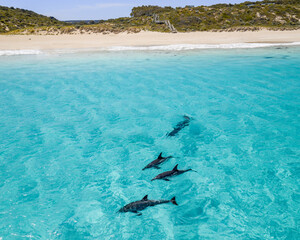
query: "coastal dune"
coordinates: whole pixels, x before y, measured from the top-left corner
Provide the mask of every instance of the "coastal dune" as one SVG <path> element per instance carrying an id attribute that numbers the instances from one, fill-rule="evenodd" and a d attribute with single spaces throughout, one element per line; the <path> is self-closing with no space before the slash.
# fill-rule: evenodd
<path id="1" fill-rule="evenodd" d="M 182 44 L 223 44 L 246 43 L 285 43 L 300 42 L 300 30 L 288 31 L 277 31 L 261 30 L 253 32 L 252 31 L 242 32 L 201 32 L 179 33 L 174 34 L 170 33 L 148 32 L 133 33 L 129 34 L 125 33 L 113 34 L 113 33 L 105 35 L 101 34 L 53 35 L 0 35 L 0 50 L 16 50 L 31 49 L 36 50 L 57 49 L 102 48 L 120 46 L 156 46 Z"/>

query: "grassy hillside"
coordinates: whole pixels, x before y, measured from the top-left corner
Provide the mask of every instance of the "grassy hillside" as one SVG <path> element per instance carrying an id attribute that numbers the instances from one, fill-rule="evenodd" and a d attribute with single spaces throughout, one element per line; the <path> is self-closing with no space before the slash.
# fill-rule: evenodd
<path id="1" fill-rule="evenodd" d="M 169 7 L 164 8 L 151 6 L 145 6 L 133 8 L 131 16 L 135 18 L 141 18 L 146 19 L 154 14 L 158 14 L 160 19 L 167 19 L 173 24 L 178 31 L 196 31 L 240 29 L 246 29 L 250 27 L 260 27 L 286 29 L 294 29 L 300 27 L 300 0 L 264 0 L 266 1 L 254 2 L 246 2 L 239 4 L 219 4 L 211 6 L 202 6 L 196 7 L 188 6 L 184 8 L 178 8 L 174 9 Z M 152 29 L 153 24 L 149 24 Z"/>
<path id="2" fill-rule="evenodd" d="M 131 13 L 131 17 L 97 21 L 98 22 L 91 21 L 88 25 L 84 22 L 71 24 L 63 23 L 55 19 L 36 14 L 30 11 L 19 9 L 0 8 L 0 21 L 2 32 L 9 30 L 20 29 L 15 31 L 9 32 L 9 34 L 70 34 L 93 33 L 101 33 L 138 32 L 142 30 L 165 32 L 170 32 L 171 27 L 166 24 L 168 20 L 179 32 L 200 31 L 240 31 L 257 30 L 263 28 L 275 30 L 287 30 L 300 28 L 300 0 L 266 0 L 257 2 L 246 2 L 239 4 L 219 4 L 211 6 L 190 6 L 174 8 L 169 7 L 147 6 L 134 7 Z M 152 17 L 156 14 L 156 18 Z"/>
<path id="3" fill-rule="evenodd" d="M 52 17 L 48 17 L 35 13 L 35 12 L 17 8 L 11 8 L 0 6 L 0 32 L 7 32 L 18 29 L 22 29 L 30 27 L 52 26 L 59 25 L 65 25 L 65 23 L 61 22 L 56 19 Z"/>

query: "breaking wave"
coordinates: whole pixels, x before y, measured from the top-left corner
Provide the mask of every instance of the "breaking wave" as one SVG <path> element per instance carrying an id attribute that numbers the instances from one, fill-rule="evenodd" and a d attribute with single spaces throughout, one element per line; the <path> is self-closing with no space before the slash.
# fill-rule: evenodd
<path id="1" fill-rule="evenodd" d="M 262 48 L 266 47 L 287 46 L 291 46 L 300 45 L 300 42 L 295 42 L 291 43 L 244 43 L 222 44 L 182 44 L 174 45 L 152 46 L 120 46 L 110 47 L 105 50 L 116 51 L 137 51 L 141 50 L 146 51 L 165 51 L 163 50 L 172 51 L 192 50 L 197 49 L 229 49 L 250 48 Z"/>
<path id="2" fill-rule="evenodd" d="M 35 55 L 40 54 L 43 52 L 39 50 L 0 50 L 0 56 L 4 56 L 21 55 Z"/>
<path id="3" fill-rule="evenodd" d="M 187 50 L 208 49 L 244 49 L 273 47 L 277 47 L 300 46 L 300 42 L 294 42 L 290 43 L 244 43 L 222 44 L 184 44 L 168 45 L 146 46 L 119 46 L 107 47 L 95 49 L 66 49 L 44 50 L 46 51 L 38 50 L 0 50 L 0 56 L 26 55 L 51 54 L 74 53 L 78 52 L 100 51 L 183 51 Z"/>

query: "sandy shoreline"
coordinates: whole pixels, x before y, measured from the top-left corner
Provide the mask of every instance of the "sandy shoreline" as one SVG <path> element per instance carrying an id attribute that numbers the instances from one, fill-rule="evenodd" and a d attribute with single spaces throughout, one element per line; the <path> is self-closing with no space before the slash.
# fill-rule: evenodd
<path id="1" fill-rule="evenodd" d="M 0 50 L 17 50 L 30 49 L 35 50 L 58 49 L 101 48 L 117 46 L 153 46 L 164 45 L 187 44 L 222 44 L 245 43 L 283 43 L 300 42 L 300 30 L 290 31 L 272 31 L 263 30 L 255 32 L 202 32 L 180 33 L 174 34 L 168 33 L 148 32 L 144 32 L 132 34 L 123 33 L 117 34 L 109 34 L 105 35 L 101 34 L 62 35 L 0 35 Z"/>

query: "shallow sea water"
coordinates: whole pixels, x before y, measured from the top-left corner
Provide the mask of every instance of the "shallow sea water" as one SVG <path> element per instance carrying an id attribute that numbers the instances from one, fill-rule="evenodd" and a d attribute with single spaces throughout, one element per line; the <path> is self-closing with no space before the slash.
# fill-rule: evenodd
<path id="1" fill-rule="evenodd" d="M 300 165 L 300 47 L 277 48 L 179 51 L 110 51 L 70 53 L 58 53 L 0 57 L 0 239 L 163 239 L 300 239 L 300 191 L 299 187 Z M 171 199 L 174 195 L 179 205 L 166 204 L 148 208 L 142 212 L 142 217 L 132 213 L 116 213 L 120 207 L 130 202 L 139 200 L 147 193 L 150 199 Z M 149 180 L 161 172 L 172 169 L 178 162 L 180 169 L 192 168 L 199 173 L 189 172 L 173 178 L 170 182 Z M 177 157 L 165 163 L 160 170 L 154 169 L 142 171 L 143 167 L 156 158 L 160 152 Z M 165 136 L 182 118 L 185 113 L 194 120 L 175 137 L 169 138 Z"/>

